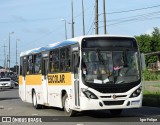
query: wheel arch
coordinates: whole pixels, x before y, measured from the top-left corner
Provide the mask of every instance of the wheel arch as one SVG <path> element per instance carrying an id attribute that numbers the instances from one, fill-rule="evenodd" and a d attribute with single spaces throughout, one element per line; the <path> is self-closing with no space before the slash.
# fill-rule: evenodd
<path id="1" fill-rule="evenodd" d="M 67 91 L 63 89 L 61 92 L 61 100 L 62 108 L 64 108 L 63 99 L 63 98 L 67 93 Z"/>
<path id="2" fill-rule="evenodd" d="M 33 97 L 33 93 L 36 92 L 34 88 L 33 87 L 31 91 L 32 95 L 32 99 Z"/>

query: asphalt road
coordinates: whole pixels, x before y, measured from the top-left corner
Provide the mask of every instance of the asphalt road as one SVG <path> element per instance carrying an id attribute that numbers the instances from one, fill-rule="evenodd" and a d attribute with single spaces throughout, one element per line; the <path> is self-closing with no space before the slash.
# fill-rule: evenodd
<path id="1" fill-rule="evenodd" d="M 49 107 L 45 107 L 42 109 L 37 110 L 32 107 L 32 104 L 24 102 L 22 102 L 18 95 L 18 88 L 14 88 L 16 89 L 7 89 L 1 90 L 0 88 L 0 122 L 3 116 L 14 116 L 18 118 L 22 116 L 27 117 L 36 117 L 41 118 L 42 115 L 42 121 L 45 121 L 49 119 L 52 123 L 56 123 L 60 124 L 71 125 L 73 124 L 80 125 L 101 124 L 106 124 L 106 123 L 114 125 L 115 124 L 120 124 L 120 122 L 125 122 L 122 124 L 128 124 L 128 122 L 132 122 L 132 123 L 136 122 L 136 124 L 143 123 L 141 122 L 145 120 L 148 122 L 144 123 L 151 124 L 147 121 L 153 122 L 151 121 L 156 121 L 160 122 L 160 108 L 148 107 L 143 107 L 139 109 L 125 109 L 120 116 L 111 116 L 109 112 L 110 111 L 87 111 L 77 114 L 77 116 L 70 118 L 71 117 L 66 117 L 65 118 L 64 113 L 61 109 Z M 1 121 L 0 124 L 1 125 L 2 122 Z"/>

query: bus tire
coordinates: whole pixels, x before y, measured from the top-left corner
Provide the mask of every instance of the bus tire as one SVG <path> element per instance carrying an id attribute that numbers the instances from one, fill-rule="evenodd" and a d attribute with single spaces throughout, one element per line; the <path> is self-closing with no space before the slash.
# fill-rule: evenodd
<path id="1" fill-rule="evenodd" d="M 69 99 L 67 94 L 66 93 L 63 97 L 63 104 L 65 115 L 66 116 L 70 116 L 71 117 L 75 115 L 76 111 L 75 111 L 71 109 L 70 108 Z"/>
<path id="2" fill-rule="evenodd" d="M 42 107 L 42 105 L 38 104 L 37 103 L 37 98 L 36 93 L 33 89 L 32 96 L 32 103 L 34 108 L 37 109 L 41 109 Z"/>
<path id="3" fill-rule="evenodd" d="M 122 109 L 110 109 L 110 113 L 115 116 L 119 116 L 122 112 Z"/>

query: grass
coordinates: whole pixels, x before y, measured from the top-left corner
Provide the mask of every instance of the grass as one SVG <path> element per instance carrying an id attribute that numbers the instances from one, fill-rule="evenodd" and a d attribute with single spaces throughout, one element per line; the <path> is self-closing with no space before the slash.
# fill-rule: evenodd
<path id="1" fill-rule="evenodd" d="M 144 90 L 143 93 L 143 106 L 147 106 L 160 107 L 160 91 L 150 91 Z"/>
<path id="2" fill-rule="evenodd" d="M 157 85 L 151 85 L 154 87 L 160 87 L 160 84 L 155 84 Z"/>

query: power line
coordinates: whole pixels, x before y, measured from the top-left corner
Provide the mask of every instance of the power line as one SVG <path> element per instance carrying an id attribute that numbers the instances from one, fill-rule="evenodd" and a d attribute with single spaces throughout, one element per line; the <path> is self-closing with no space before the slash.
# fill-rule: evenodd
<path id="1" fill-rule="evenodd" d="M 156 16 L 158 15 L 156 14 L 160 14 L 160 11 L 155 11 L 157 12 L 146 13 L 148 14 L 142 14 L 134 16 L 124 17 L 125 18 L 120 18 L 109 20 L 107 21 L 110 22 L 114 22 L 125 21 L 127 19 L 142 18 L 151 16 L 150 17 L 157 15 Z M 98 22 L 102 22 L 104 21 L 100 21 Z"/>
<path id="2" fill-rule="evenodd" d="M 81 16 L 82 12 L 81 12 L 74 17 L 75 19 Z M 84 11 L 88 11 L 93 5 L 92 3 L 92 5 L 85 9 L 84 10 Z M 67 18 L 69 18 L 68 16 Z"/>
<path id="3" fill-rule="evenodd" d="M 64 25 L 60 25 L 53 30 L 48 33 L 47 34 L 40 37 L 35 40 L 28 42 L 27 43 L 34 43 L 48 36 L 56 30 L 63 26 Z M 28 45 L 29 45 L 30 44 L 28 44 Z"/>
<path id="4" fill-rule="evenodd" d="M 53 20 L 60 20 L 62 18 L 38 18 L 40 19 L 35 19 L 29 20 L 25 19 L 27 20 L 15 21 L 10 21 L 0 22 L 1 23 L 16 23 L 27 22 L 25 23 L 32 22 L 40 21 Z"/>
<path id="5" fill-rule="evenodd" d="M 151 20 L 156 19 L 160 19 L 160 17 L 151 17 L 153 18 L 148 18 L 144 19 L 146 18 L 142 19 L 132 19 L 121 21 L 116 23 L 108 24 L 108 26 L 111 26 L 123 23 L 130 22 L 135 22 L 136 20 L 136 22 L 140 21 Z"/>
<path id="6" fill-rule="evenodd" d="M 89 24 L 90 23 L 94 15 L 93 16 L 94 9 L 95 11 L 95 7 L 94 5 L 91 16 L 89 20 Z M 88 28 L 86 29 L 89 29 L 87 33 L 88 34 L 90 30 L 90 29 L 92 26 L 94 22 L 93 22 L 89 25 L 88 23 Z"/>
<path id="7" fill-rule="evenodd" d="M 160 19 L 160 16 L 156 17 L 149 17 L 135 18 L 126 20 L 118 21 L 115 23 L 107 24 L 107 26 L 112 26 L 124 23 L 131 22 L 136 22 L 148 20 Z M 97 28 L 101 28 L 105 26 L 102 26 L 104 25 L 100 26 Z M 101 22 L 102 22 L 102 21 L 101 20 Z"/>
<path id="8" fill-rule="evenodd" d="M 116 11 L 107 13 L 105 14 L 116 14 L 129 12 L 143 10 L 150 9 L 160 7 L 160 5 L 157 5 L 148 7 L 133 9 L 120 11 Z"/>
<path id="9" fill-rule="evenodd" d="M 62 27 L 62 25 L 60 26 L 56 28 L 52 31 L 48 33 L 47 34 L 47 35 L 42 36 L 37 39 L 31 42 L 35 42 L 46 37 L 52 33 L 56 30 L 60 28 L 59 27 Z M 74 17 L 75 19 L 79 17 L 82 13 L 83 12 L 80 13 Z M 89 10 L 92 6 L 93 4 L 92 5 L 85 9 L 84 11 L 85 11 Z M 56 20 L 60 18 L 49 18 L 46 20 L 51 19 L 55 19 Z M 40 20 L 44 20 L 46 19 L 42 19 Z M 70 17 L 65 17 L 68 18 Z M 36 21 L 35 19 L 34 21 Z"/>
<path id="10" fill-rule="evenodd" d="M 88 35 L 94 24 L 94 21 L 93 21 L 87 33 L 87 35 Z"/>
<path id="11" fill-rule="evenodd" d="M 56 18 L 52 17 L 50 17 L 46 18 L 32 19 L 30 20 L 26 19 L 18 21 L 8 21 L 0 22 L 1 23 L 16 23 L 27 22 L 25 23 L 32 22 L 41 21 L 54 20 L 59 20 L 62 18 L 60 17 L 54 17 Z M 79 18 L 77 17 L 81 16 L 82 12 L 81 12 L 74 17 L 75 18 Z M 93 5 L 90 6 L 83 11 L 88 11 Z M 67 17 L 62 17 L 65 18 L 70 18 L 70 16 L 65 16 Z"/>
<path id="12" fill-rule="evenodd" d="M 91 34 L 93 34 L 94 28 L 92 28 Z"/>

